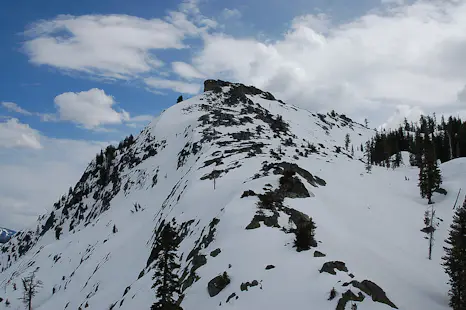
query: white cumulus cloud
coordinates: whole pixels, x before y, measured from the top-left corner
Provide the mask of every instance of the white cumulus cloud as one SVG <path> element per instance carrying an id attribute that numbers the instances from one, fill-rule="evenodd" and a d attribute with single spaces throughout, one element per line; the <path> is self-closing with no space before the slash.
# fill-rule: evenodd
<path id="1" fill-rule="evenodd" d="M 115 105 L 115 101 L 113 97 L 107 94 L 101 89 L 94 88 L 87 91 L 77 92 L 66 92 L 55 97 L 54 101 L 58 109 L 59 119 L 64 120 L 71 121 L 80 125 L 88 129 L 95 129 L 102 125 L 111 124 L 118 124 L 130 119 L 129 115 L 125 110 L 117 111 L 112 107 Z"/>
<path id="2" fill-rule="evenodd" d="M 0 122 L 0 148 L 23 148 L 38 149 L 42 148 L 40 141 L 40 135 L 38 131 L 34 129 L 32 129 L 29 125 L 21 123 L 18 119 L 14 118 L 9 118 L 4 122 Z"/>
<path id="3" fill-rule="evenodd" d="M 24 46 L 31 62 L 40 65 L 47 65 L 66 70 L 73 70 L 105 77 L 126 79 L 152 70 L 164 64 L 153 52 L 160 49 L 180 49 L 186 47 L 183 41 L 187 36 L 198 34 L 198 28 L 194 24 L 187 20 L 185 14 L 173 12 L 168 21 L 160 19 L 147 19 L 125 15 L 87 15 L 81 16 L 63 15 L 51 20 L 41 21 L 32 25 L 25 33 L 28 38 Z"/>

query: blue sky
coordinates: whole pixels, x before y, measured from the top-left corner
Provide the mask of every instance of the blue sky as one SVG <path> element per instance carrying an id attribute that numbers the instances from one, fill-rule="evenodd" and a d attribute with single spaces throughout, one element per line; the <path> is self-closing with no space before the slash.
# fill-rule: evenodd
<path id="1" fill-rule="evenodd" d="M 87 164 L 100 148 L 131 133 L 136 134 L 158 113 L 174 104 L 178 96 L 191 97 L 202 91 L 202 82 L 208 78 L 219 78 L 252 85 L 271 92 L 284 101 L 313 111 L 328 111 L 334 109 L 359 121 L 368 118 L 372 127 L 397 125 L 404 117 L 414 121 L 423 113 L 452 114 L 466 116 L 466 0 L 451 1 L 423 0 L 411 2 L 400 0 L 360 0 L 352 2 L 341 0 L 254 0 L 189 0 L 169 1 L 137 0 L 67 1 L 49 0 L 46 5 L 33 0 L 3 1 L 0 5 L 0 182 L 0 226 L 18 229 L 30 224 L 79 178 Z"/>

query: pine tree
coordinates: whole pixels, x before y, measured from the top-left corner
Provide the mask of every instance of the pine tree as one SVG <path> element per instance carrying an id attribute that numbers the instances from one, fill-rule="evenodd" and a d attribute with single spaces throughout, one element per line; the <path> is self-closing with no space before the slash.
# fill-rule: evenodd
<path id="1" fill-rule="evenodd" d="M 432 195 L 434 190 L 438 189 L 442 182 L 441 173 L 437 163 L 432 145 L 427 137 L 426 139 L 426 145 L 424 149 L 424 153 L 422 157 L 419 175 L 419 186 L 422 199 L 423 198 L 427 198 L 429 204 L 432 204 Z"/>
<path id="2" fill-rule="evenodd" d="M 369 141 L 367 141 L 366 144 L 366 148 L 365 153 L 366 161 L 365 168 L 367 173 L 370 173 L 372 168 L 371 157 L 371 145 Z"/>
<path id="3" fill-rule="evenodd" d="M 448 247 L 444 247 L 445 251 L 445 255 L 443 258 L 443 265 L 450 278 L 449 283 L 451 287 L 449 292 L 450 300 L 449 305 L 455 310 L 461 310 L 466 309 L 466 196 L 462 207 L 456 211 L 451 225 L 448 239 L 444 242 L 448 243 Z"/>
<path id="4" fill-rule="evenodd" d="M 409 156 L 409 162 L 412 167 L 417 166 L 416 158 L 414 153 L 410 153 Z"/>
<path id="5" fill-rule="evenodd" d="M 401 152 L 397 152 L 395 155 L 395 157 L 392 164 L 392 168 L 394 169 L 398 167 L 403 163 L 402 156 Z"/>
<path id="6" fill-rule="evenodd" d="M 345 148 L 348 152 L 349 148 L 349 145 L 351 141 L 350 139 L 350 135 L 348 134 L 346 134 L 345 139 Z"/>
<path id="7" fill-rule="evenodd" d="M 297 224 L 297 228 L 295 230 L 295 239 L 294 244 L 298 252 L 308 250 L 312 247 L 318 246 L 316 241 L 314 237 L 315 233 L 315 229 L 316 227 L 314 222 L 310 219 L 309 221 L 304 220 Z"/>
<path id="8" fill-rule="evenodd" d="M 176 304 L 175 295 L 181 293 L 179 279 L 176 270 L 180 268 L 180 265 L 176 263 L 178 258 L 176 252 L 179 245 L 179 238 L 178 233 L 174 227 L 169 223 L 167 223 L 160 234 L 156 239 L 153 246 L 160 249 L 156 266 L 156 270 L 153 278 L 155 282 L 151 288 L 156 288 L 156 296 L 159 300 L 151 306 L 151 310 L 182 310 L 182 308 Z"/>

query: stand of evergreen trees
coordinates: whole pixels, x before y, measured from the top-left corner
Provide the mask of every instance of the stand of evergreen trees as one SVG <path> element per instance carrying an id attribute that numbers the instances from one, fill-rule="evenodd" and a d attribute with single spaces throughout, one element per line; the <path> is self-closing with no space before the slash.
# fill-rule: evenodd
<path id="1" fill-rule="evenodd" d="M 435 159 L 441 161 L 442 163 L 458 157 L 466 157 L 466 123 L 459 119 L 451 116 L 446 120 L 442 117 L 439 123 L 435 116 L 421 116 L 418 123 L 409 122 L 405 119 L 403 124 L 396 130 L 385 130 L 376 133 L 375 137 L 369 141 L 369 146 L 370 160 L 371 164 L 389 167 L 393 165 L 398 165 L 398 162 L 391 160 L 392 156 L 406 150 L 411 153 L 410 162 L 411 165 L 420 167 L 422 163 L 422 156 L 426 152 L 426 148 L 429 148 L 429 152 L 433 152 Z M 397 159 L 401 159 L 400 155 Z"/>

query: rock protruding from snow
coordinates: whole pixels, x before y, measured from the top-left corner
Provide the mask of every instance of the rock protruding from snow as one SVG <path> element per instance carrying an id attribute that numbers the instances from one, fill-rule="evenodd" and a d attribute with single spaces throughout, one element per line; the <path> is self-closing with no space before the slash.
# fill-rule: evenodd
<path id="1" fill-rule="evenodd" d="M 230 87 L 233 91 L 236 96 L 241 95 L 261 95 L 264 99 L 271 100 L 276 100 L 274 96 L 270 92 L 265 92 L 253 86 L 246 86 L 242 84 L 237 83 L 233 83 L 220 80 L 215 80 L 209 79 L 204 82 L 204 92 L 210 91 L 217 92 L 222 92 L 222 87 Z"/>
<path id="2" fill-rule="evenodd" d="M 231 281 L 227 273 L 225 272 L 221 275 L 219 275 L 209 281 L 208 286 L 208 292 L 210 297 L 213 297 L 219 294 L 222 290 L 226 288 L 226 287 Z"/>

